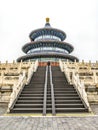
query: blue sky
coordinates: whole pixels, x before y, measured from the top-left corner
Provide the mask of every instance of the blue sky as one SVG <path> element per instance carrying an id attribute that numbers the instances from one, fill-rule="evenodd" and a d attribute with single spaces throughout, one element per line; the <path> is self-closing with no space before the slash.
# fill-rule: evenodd
<path id="1" fill-rule="evenodd" d="M 29 37 L 29 33 L 33 30 L 37 28 L 43 27 L 45 23 L 45 19 L 46 17 L 50 17 L 50 23 L 52 27 L 61 29 L 62 30 L 67 34 L 67 39 L 66 37 L 65 41 L 68 42 L 73 45 L 75 49 L 71 54 L 77 56 L 80 60 L 80 62 L 83 58 L 85 61 L 89 61 L 90 59 L 93 63 L 94 62 L 98 59 L 98 53 L 97 49 L 98 47 L 97 43 L 98 39 L 97 35 L 98 33 L 98 8 L 97 10 L 98 5 L 98 1 L 96 0 L 48 0 L 50 1 L 43 0 L 39 1 L 39 0 L 0 0 L 0 46 L 1 44 L 0 51 L 0 60 L 4 63 L 7 59 L 10 63 L 12 60 L 16 60 L 19 56 L 24 55 L 24 54 L 21 49 L 22 46 L 30 41 Z"/>

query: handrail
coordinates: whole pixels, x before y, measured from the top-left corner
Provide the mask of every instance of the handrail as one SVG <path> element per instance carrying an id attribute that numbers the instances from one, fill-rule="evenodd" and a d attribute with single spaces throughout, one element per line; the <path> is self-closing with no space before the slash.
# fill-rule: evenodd
<path id="1" fill-rule="evenodd" d="M 51 89 L 51 93 L 52 105 L 52 114 L 55 115 L 56 114 L 55 109 L 55 105 L 54 92 L 53 84 L 52 79 L 52 73 L 51 66 L 49 66 L 50 76 L 50 81 Z"/>
<path id="2" fill-rule="evenodd" d="M 48 77 L 47 79 L 48 73 L 48 66 L 46 66 L 46 70 L 45 79 L 44 91 L 44 95 L 43 106 L 43 114 L 45 117 L 46 113 L 46 107 L 47 95 L 47 85 L 48 81 L 47 83 Z"/>

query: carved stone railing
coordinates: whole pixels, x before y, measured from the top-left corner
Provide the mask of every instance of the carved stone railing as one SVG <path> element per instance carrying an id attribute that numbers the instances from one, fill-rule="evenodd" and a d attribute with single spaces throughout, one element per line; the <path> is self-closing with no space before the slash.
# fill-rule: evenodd
<path id="1" fill-rule="evenodd" d="M 91 69 L 90 63 L 85 63 L 84 65 L 84 62 L 80 63 L 79 61 L 79 63 L 75 62 L 71 63 L 67 61 L 66 62 L 59 60 L 59 65 L 61 69 L 61 71 L 65 73 L 67 80 L 71 85 L 72 83 L 72 74 L 74 73 L 78 73 L 79 75 L 80 80 L 82 81 L 83 79 L 85 86 L 86 84 L 89 85 L 87 84 L 93 85 L 98 84 L 98 76 L 97 75 L 98 71 L 97 67 L 96 69 Z M 83 74 L 85 75 L 80 75 Z"/>
<path id="2" fill-rule="evenodd" d="M 38 67 L 38 60 L 37 60 L 33 63 L 32 61 L 32 64 L 28 71 L 27 77 L 27 81 L 26 84 L 29 84 L 31 79 L 34 72 L 36 72 L 36 71 Z"/>
<path id="3" fill-rule="evenodd" d="M 38 67 L 38 60 L 36 60 L 35 63 L 34 67 L 34 71 L 35 73 Z"/>
<path id="4" fill-rule="evenodd" d="M 19 79 L 18 84 L 14 84 L 12 93 L 11 94 L 10 101 L 8 106 L 8 110 L 6 111 L 10 112 L 10 111 L 13 107 L 16 102 L 17 99 L 23 88 L 27 83 L 28 85 L 34 72 L 37 70 L 38 66 L 38 60 L 34 62 L 36 63 L 32 63 L 31 61 L 31 65 L 32 64 L 28 71 L 28 75 L 26 80 L 26 75 L 25 70 L 22 75 L 19 76 Z"/>
<path id="5" fill-rule="evenodd" d="M 94 69 L 93 74 L 94 79 L 93 77 L 94 80 L 94 83 L 97 84 L 98 84 L 98 79 L 96 78 L 98 78 L 96 74 L 97 73 Z"/>
<path id="6" fill-rule="evenodd" d="M 12 94 L 11 92 L 10 101 L 8 107 L 8 108 L 7 112 L 11 112 L 10 111 L 13 107 L 19 94 L 23 88 L 26 83 L 26 75 L 24 71 L 23 74 L 19 76 L 19 81 L 17 85 L 15 84 L 14 83 Z"/>
<path id="7" fill-rule="evenodd" d="M 72 82 L 72 78 L 71 80 L 72 75 L 72 71 L 71 73 L 69 68 L 68 70 L 68 67 L 65 63 L 60 60 L 59 61 L 59 65 L 62 72 L 64 72 L 65 76 L 66 75 L 67 80 L 71 85 Z"/>
<path id="8" fill-rule="evenodd" d="M 87 94 L 85 90 L 85 87 L 83 82 L 80 82 L 79 75 L 77 73 L 75 76 L 75 73 L 73 73 L 72 78 L 72 82 L 74 86 L 81 98 L 84 103 L 84 104 L 88 109 L 90 112 L 91 110 L 87 97 Z"/>
<path id="9" fill-rule="evenodd" d="M 62 61 L 60 59 L 59 61 L 59 65 L 62 72 L 64 72 L 64 65 Z"/>
<path id="10" fill-rule="evenodd" d="M 68 66 L 69 68 L 71 63 L 66 62 L 62 62 L 60 59 L 59 64 L 62 72 L 64 72 L 69 83 L 74 85 L 74 86 L 81 98 L 84 103 L 85 107 L 88 108 L 89 111 L 91 111 L 89 103 L 87 98 L 87 94 L 85 90 L 85 87 L 83 82 L 80 82 L 79 75 L 79 74 L 75 72 L 77 71 L 68 68 Z M 96 81 L 96 80 L 94 77 L 95 81 Z M 95 74 L 94 75 L 95 77 Z"/>

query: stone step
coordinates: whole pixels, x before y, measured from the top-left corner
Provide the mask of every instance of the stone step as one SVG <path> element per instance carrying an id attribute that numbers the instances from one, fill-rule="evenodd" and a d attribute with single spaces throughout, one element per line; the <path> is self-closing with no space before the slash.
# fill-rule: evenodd
<path id="1" fill-rule="evenodd" d="M 38 93 L 43 92 L 44 92 L 44 87 L 43 89 L 39 89 L 29 90 L 23 90 L 22 93 L 33 93 L 40 92 Z"/>
<path id="2" fill-rule="evenodd" d="M 80 112 L 87 112 L 89 111 L 85 108 L 79 108 L 75 107 L 73 108 L 56 108 L 56 113 L 62 113 L 71 112 L 69 113 L 77 112 L 75 113 Z"/>
<path id="3" fill-rule="evenodd" d="M 29 89 L 25 89 L 22 91 L 32 91 L 30 92 L 35 91 L 44 91 L 44 88 L 33 88 Z"/>
<path id="4" fill-rule="evenodd" d="M 15 108 L 10 112 L 13 113 L 11 112 L 18 113 L 42 113 L 43 112 L 43 108 Z"/>
<path id="5" fill-rule="evenodd" d="M 32 97 L 32 96 L 36 97 L 45 96 L 42 94 L 22 94 L 19 96 L 24 97 Z"/>
<path id="6" fill-rule="evenodd" d="M 15 107 L 13 108 L 38 108 L 36 107 L 40 108 L 43 108 L 43 104 L 15 104 Z"/>
<path id="7" fill-rule="evenodd" d="M 77 91 L 73 88 L 61 88 L 63 87 L 59 88 L 55 88 L 54 86 L 54 91 L 58 91 L 56 90 L 60 91 L 58 90 L 63 91 Z"/>
<path id="8" fill-rule="evenodd" d="M 22 94 L 19 96 L 26 96 L 24 97 L 35 96 L 45 96 L 42 94 L 37 94 L 33 93 L 35 94 Z M 54 95 L 59 97 L 60 95 L 60 97 L 65 96 L 69 96 L 67 97 L 72 96 L 78 96 L 78 94 L 56 94 Z M 51 91 L 49 95 L 48 93 L 47 96 L 51 96 Z"/>
<path id="9" fill-rule="evenodd" d="M 55 94 L 77 94 L 77 92 L 75 91 L 68 91 L 70 90 L 63 91 L 59 91 L 55 90 L 54 93 Z"/>
<path id="10" fill-rule="evenodd" d="M 43 104 L 17 104 L 16 103 L 15 108 L 34 108 L 38 107 L 39 108 L 43 108 Z M 52 104 L 47 104 L 47 108 L 48 108 L 52 107 Z"/>
<path id="11" fill-rule="evenodd" d="M 38 99 L 43 100 L 44 97 L 42 96 L 43 97 L 39 96 L 41 97 L 20 97 L 17 99 L 28 100 L 40 100 Z"/>
<path id="12" fill-rule="evenodd" d="M 21 95 L 22 94 L 44 94 L 44 91 L 41 91 L 37 90 L 35 91 L 22 91 Z M 73 91 L 54 91 L 54 94 L 66 94 L 64 95 L 69 94 L 77 94 L 77 92 Z M 49 93 L 51 93 L 51 91 L 46 92 Z"/>
<path id="13" fill-rule="evenodd" d="M 25 90 L 32 90 L 35 89 L 33 90 L 38 89 L 42 89 L 43 88 L 44 90 L 44 85 L 40 86 L 34 86 L 36 85 L 26 88 L 22 89 Z"/>
<path id="14" fill-rule="evenodd" d="M 75 104 L 56 104 L 55 107 L 58 108 L 84 108 L 84 105 L 81 103 L 77 103 Z"/>
<path id="15" fill-rule="evenodd" d="M 55 100 L 77 100 L 78 99 L 79 100 L 80 99 L 79 96 L 68 97 L 64 96 L 65 97 L 55 97 Z"/>
<path id="16" fill-rule="evenodd" d="M 36 83 L 38 84 L 32 84 L 28 86 L 24 87 L 24 89 L 30 88 L 34 88 L 35 86 L 35 88 L 40 87 L 38 88 L 42 87 L 40 88 L 44 87 L 44 84 L 40 84 Z"/>
<path id="17" fill-rule="evenodd" d="M 62 83 L 62 87 L 63 86 L 70 88 L 75 88 L 71 85 L 67 85 L 69 84 Z M 61 83 L 60 82 L 56 84 L 55 82 L 56 86 L 58 85 L 58 87 Z"/>
<path id="18" fill-rule="evenodd" d="M 76 96 L 78 96 L 77 92 L 76 94 L 56 94 L 54 95 L 59 97 L 59 96 L 63 97 L 62 96 L 70 97 L 73 96 L 71 97 Z"/>
<path id="19" fill-rule="evenodd" d="M 28 104 L 40 104 L 41 103 L 42 105 L 43 101 L 42 99 L 38 100 L 26 100 L 18 99 L 16 103 L 19 104 L 25 104 L 23 103 Z M 50 102 L 51 102 L 51 101 L 50 100 Z"/>
<path id="20" fill-rule="evenodd" d="M 13 112 L 16 113 L 41 113 L 42 115 L 43 111 L 43 108 L 15 108 L 12 110 L 11 111 L 12 114 Z M 50 112 L 51 114 L 52 110 L 51 108 L 48 108 L 46 109 L 48 114 Z"/>
<path id="21" fill-rule="evenodd" d="M 75 99 L 71 100 L 65 99 L 67 100 L 61 99 L 63 100 L 55 99 L 55 103 L 58 104 L 71 104 L 82 103 L 82 101 L 78 99 L 77 100 Z"/>
<path id="22" fill-rule="evenodd" d="M 40 90 L 36 91 L 25 91 L 23 90 L 21 94 L 44 94 L 44 91 L 38 91 Z"/>

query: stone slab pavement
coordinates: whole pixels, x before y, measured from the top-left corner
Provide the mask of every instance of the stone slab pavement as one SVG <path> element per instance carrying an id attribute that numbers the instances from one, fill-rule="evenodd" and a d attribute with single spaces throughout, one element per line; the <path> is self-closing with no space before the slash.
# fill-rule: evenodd
<path id="1" fill-rule="evenodd" d="M 36 117 L 20 116 L 14 117 L 10 116 L 6 117 L 8 116 L 3 117 L 5 116 L 0 116 L 0 130 L 98 130 L 98 116 L 81 117 Z"/>
<path id="2" fill-rule="evenodd" d="M 0 106 L 0 116 L 6 113 L 7 109 L 7 106 L 3 105 L 5 106 Z"/>
<path id="3" fill-rule="evenodd" d="M 20 116 L 4 116 L 5 112 L 6 114 L 7 106 L 4 106 L 0 107 L 0 130 L 98 130 L 98 105 L 93 105 L 91 106 L 95 115 L 85 116 L 73 116 L 57 117 L 40 117 L 26 116 L 22 115 Z"/>

